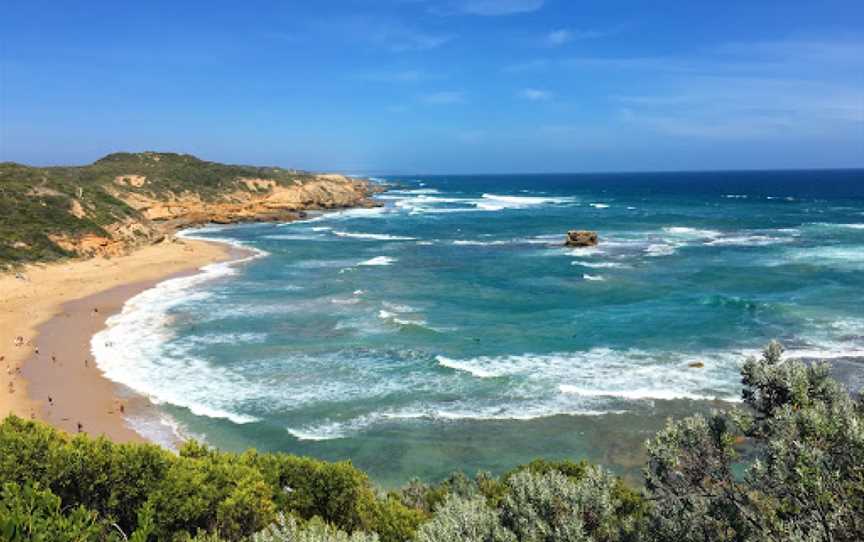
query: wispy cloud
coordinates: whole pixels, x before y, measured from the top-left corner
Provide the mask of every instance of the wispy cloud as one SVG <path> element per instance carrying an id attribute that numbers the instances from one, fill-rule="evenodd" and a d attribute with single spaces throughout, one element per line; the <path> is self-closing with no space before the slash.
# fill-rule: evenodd
<path id="1" fill-rule="evenodd" d="M 420 96 L 420 101 L 426 104 L 433 105 L 447 105 L 460 104 L 465 102 L 465 94 L 461 91 L 439 91 L 437 92 L 429 93 Z"/>
<path id="2" fill-rule="evenodd" d="M 485 141 L 487 137 L 487 132 L 484 130 L 478 130 L 467 130 L 460 132 L 456 134 L 456 139 L 461 142 L 467 144 L 476 144 L 481 143 Z"/>
<path id="3" fill-rule="evenodd" d="M 558 47 L 577 40 L 585 40 L 602 38 L 611 35 L 620 29 L 606 30 L 582 30 L 561 28 L 551 31 L 544 36 L 543 43 L 551 47 Z"/>
<path id="4" fill-rule="evenodd" d="M 859 75 L 864 72 L 864 41 L 828 39 L 723 44 L 697 52 L 674 56 L 592 57 L 546 57 L 508 66 L 504 70 L 516 74 L 532 72 L 589 74 L 596 80 L 604 80 L 610 73 L 609 81 L 625 90 L 608 97 L 609 113 L 614 121 L 631 131 L 661 134 L 672 137 L 774 141 L 791 138 L 824 137 L 831 134 L 864 133 L 864 82 Z M 640 88 L 638 93 L 629 92 L 633 88 Z"/>
<path id="5" fill-rule="evenodd" d="M 336 18 L 319 22 L 316 26 L 320 33 L 333 40 L 344 40 L 369 44 L 376 48 L 387 50 L 397 53 L 432 50 L 440 47 L 454 40 L 454 35 L 428 32 L 394 18 L 366 16 Z"/>
<path id="6" fill-rule="evenodd" d="M 542 8 L 545 0 L 449 0 L 430 6 L 429 11 L 434 14 L 443 16 L 456 15 L 499 16 L 533 12 Z"/>
<path id="7" fill-rule="evenodd" d="M 421 69 L 404 69 L 406 70 L 385 71 L 359 74 L 355 77 L 362 80 L 387 83 L 417 83 L 425 81 L 445 79 L 445 76 L 441 74 L 431 73 Z"/>
<path id="8" fill-rule="evenodd" d="M 518 92 L 518 96 L 524 99 L 531 101 L 546 101 L 551 100 L 553 96 L 551 92 L 544 90 L 532 88 L 527 88 Z"/>
<path id="9" fill-rule="evenodd" d="M 717 138 L 780 138 L 819 134 L 845 129 L 864 128 L 864 89 L 838 83 L 817 82 L 793 79 L 716 76 L 712 77 L 684 77 L 671 80 L 667 84 L 670 90 L 650 95 L 618 96 L 611 98 L 620 105 L 619 119 L 627 124 L 674 136 Z"/>

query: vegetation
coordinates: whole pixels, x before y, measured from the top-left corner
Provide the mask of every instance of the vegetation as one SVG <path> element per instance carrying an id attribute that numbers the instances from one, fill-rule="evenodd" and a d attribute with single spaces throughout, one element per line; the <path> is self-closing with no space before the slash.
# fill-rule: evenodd
<path id="1" fill-rule="evenodd" d="M 267 178 L 282 184 L 307 181 L 312 174 L 289 169 L 228 165 L 204 161 L 190 155 L 146 152 L 111 154 L 90 165 L 78 167 L 32 167 L 10 162 L 0 164 L 0 269 L 22 263 L 53 260 L 72 255 L 51 238 L 60 235 L 74 236 L 89 234 L 110 237 L 105 228 L 113 224 L 141 217 L 118 196 L 134 193 L 158 199 L 168 194 L 193 193 L 205 200 L 215 200 L 232 191 L 252 189 L 237 180 L 243 178 Z M 137 187 L 134 182 L 115 182 L 118 178 L 132 180 L 137 176 L 146 177 L 146 184 Z"/>
<path id="2" fill-rule="evenodd" d="M 169 540 L 282 542 L 465 541 L 469 542 L 792 541 L 851 541 L 864 539 L 864 400 L 854 399 L 828 376 L 828 367 L 781 360 L 782 347 L 773 342 L 761 358 L 748 360 L 742 368 L 744 408 L 671 422 L 650 443 L 645 487 L 637 491 L 601 468 L 583 462 L 538 460 L 497 477 L 482 473 L 471 479 L 460 473 L 432 486 L 415 480 L 398 490 L 382 493 L 351 463 L 331 463 L 283 454 L 224 453 L 190 441 L 177 456 L 150 444 L 118 444 L 81 435 L 70 437 L 43 424 L 9 417 L 0 426 L 0 536 L 1 540 L 137 541 Z"/>

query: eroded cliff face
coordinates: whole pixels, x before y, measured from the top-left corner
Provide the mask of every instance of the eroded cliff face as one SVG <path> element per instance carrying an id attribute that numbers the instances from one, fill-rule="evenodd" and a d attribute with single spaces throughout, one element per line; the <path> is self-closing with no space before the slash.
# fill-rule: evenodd
<path id="1" fill-rule="evenodd" d="M 112 256 L 124 253 L 137 246 L 159 242 L 184 227 L 211 223 L 224 224 L 260 221 L 290 221 L 304 218 L 305 211 L 377 206 L 370 197 L 381 189 L 369 182 L 333 174 L 324 174 L 287 184 L 264 178 L 237 178 L 235 189 L 219 195 L 206 197 L 195 191 L 157 193 L 149 190 L 146 176 L 129 174 L 117 176 L 111 185 L 104 190 L 133 209 L 135 216 L 103 227 L 109 236 L 87 234 L 78 236 L 64 235 L 52 235 L 51 240 L 63 249 L 85 256 Z M 73 206 L 71 212 L 80 212 L 80 206 Z"/>
<path id="2" fill-rule="evenodd" d="M 139 153 L 112 153 L 88 165 L 36 167 L 13 163 L 0 163 L 0 270 L 19 264 L 49 261 L 76 255 L 82 256 L 122 254 L 137 246 L 158 242 L 183 227 L 208 223 L 229 223 L 247 221 L 288 221 L 302 218 L 306 211 L 376 205 L 369 197 L 380 189 L 376 184 L 335 174 L 317 174 L 291 168 L 226 164 L 208 161 L 186 154 L 147 151 Z"/>
<path id="3" fill-rule="evenodd" d="M 209 222 L 228 223 L 246 221 L 295 219 L 300 211 L 376 205 L 369 197 L 375 190 L 369 182 L 338 175 L 318 175 L 312 180 L 285 185 L 270 179 L 237 179 L 237 189 L 213 198 L 205 198 L 199 193 L 190 191 L 154 194 L 147 191 L 116 188 L 110 190 L 111 194 L 139 212 L 147 220 L 156 222 L 169 223 L 172 227 Z M 146 178 L 137 186 L 146 189 Z"/>

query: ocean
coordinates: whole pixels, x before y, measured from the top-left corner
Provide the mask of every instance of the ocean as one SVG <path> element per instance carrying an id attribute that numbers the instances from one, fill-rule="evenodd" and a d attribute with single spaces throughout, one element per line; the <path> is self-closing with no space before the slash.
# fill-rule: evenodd
<path id="1" fill-rule="evenodd" d="M 202 228 L 186 235 L 228 241 L 255 250 L 244 262 L 210 265 L 196 275 L 168 280 L 130 300 L 92 341 L 96 361 L 108 377 L 158 402 L 161 418 L 130 420 L 157 442 L 174 430 L 227 450 L 282 451 L 334 460 L 350 459 L 383 486 L 398 486 L 413 477 L 435 481 L 456 470 L 501 472 L 537 457 L 589 459 L 635 480 L 644 461 L 643 443 L 671 417 L 728 408 L 740 400 L 740 364 L 776 337 L 793 357 L 837 359 L 846 383 L 856 388 L 864 377 L 864 277 L 864 171 L 822 171 L 385 177 L 391 189 L 377 197 L 384 206 L 320 214 L 302 222 Z M 565 232 L 571 229 L 597 230 L 600 245 L 590 248 L 564 248 Z"/>

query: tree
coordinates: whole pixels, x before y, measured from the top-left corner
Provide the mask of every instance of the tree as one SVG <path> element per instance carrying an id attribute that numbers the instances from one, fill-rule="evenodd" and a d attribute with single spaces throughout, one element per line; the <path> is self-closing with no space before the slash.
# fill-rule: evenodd
<path id="1" fill-rule="evenodd" d="M 650 460 L 646 473 L 646 486 L 656 504 L 652 518 L 652 533 L 657 540 L 704 541 L 744 540 L 771 541 L 852 541 L 864 538 L 864 403 L 852 399 L 838 383 L 829 377 L 829 366 L 782 359 L 782 347 L 774 341 L 765 350 L 761 359 L 749 358 L 742 368 L 743 397 L 746 408 L 705 417 L 697 416 L 671 423 L 648 444 Z M 739 442 L 744 444 L 751 460 L 748 467 L 740 463 Z"/>

